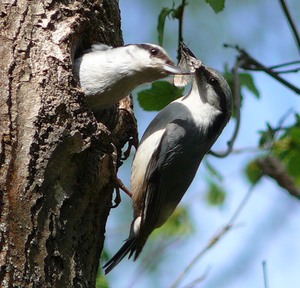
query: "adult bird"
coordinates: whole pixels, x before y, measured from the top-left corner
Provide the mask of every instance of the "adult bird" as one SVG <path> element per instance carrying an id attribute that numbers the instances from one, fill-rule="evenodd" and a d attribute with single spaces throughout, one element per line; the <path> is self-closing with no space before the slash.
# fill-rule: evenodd
<path id="1" fill-rule="evenodd" d="M 232 105 L 232 96 L 228 84 L 221 74 L 205 65 L 182 43 L 181 48 L 181 62 L 179 66 L 187 67 L 195 73 L 191 76 L 180 76 L 175 79 L 176 83 L 186 82 L 186 77 L 192 77 L 191 89 L 186 95 L 172 102 L 159 113 L 150 124 L 143 135 L 132 165 L 131 183 L 134 214 L 134 219 L 131 225 L 130 235 L 119 251 L 104 265 L 105 273 L 109 272 L 129 253 L 129 258 L 133 255 L 135 260 L 139 255 L 147 239 L 153 230 L 161 226 L 173 212 L 190 185 L 204 156 L 212 147 L 231 117 Z"/>
<path id="2" fill-rule="evenodd" d="M 188 73 L 175 66 L 167 52 L 161 47 L 154 44 L 145 43 L 143 44 L 131 44 L 114 48 L 103 44 L 98 44 L 94 45 L 82 55 L 75 60 L 73 69 L 74 75 L 78 78 L 82 89 L 87 97 L 88 104 L 92 111 L 97 111 L 112 105 L 116 103 L 131 93 L 133 89 L 142 84 L 152 82 L 172 74 L 177 74 Z"/>

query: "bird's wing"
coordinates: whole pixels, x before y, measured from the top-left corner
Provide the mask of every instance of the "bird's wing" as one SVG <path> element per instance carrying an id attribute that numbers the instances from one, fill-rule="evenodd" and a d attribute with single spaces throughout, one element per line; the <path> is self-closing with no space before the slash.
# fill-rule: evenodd
<path id="1" fill-rule="evenodd" d="M 85 50 L 84 50 L 82 54 L 86 54 L 91 52 L 102 51 L 106 51 L 112 49 L 113 49 L 113 47 L 102 43 L 95 43 L 97 44 L 92 44 L 91 47 Z"/>
<path id="2" fill-rule="evenodd" d="M 176 207 L 192 181 L 204 154 L 201 150 L 201 136 L 193 126 L 194 124 L 184 120 L 177 119 L 168 124 L 157 148 L 154 152 L 149 162 L 146 172 L 143 190 L 144 192 L 143 207 L 141 231 L 145 229 L 151 231 L 144 231 L 145 234 L 153 232 L 152 230 L 162 225 L 171 214 Z"/>
<path id="3" fill-rule="evenodd" d="M 113 49 L 113 47 L 102 43 L 96 43 L 98 44 L 94 44 L 91 46 L 91 50 L 94 52 L 95 51 L 104 51 L 108 50 Z"/>

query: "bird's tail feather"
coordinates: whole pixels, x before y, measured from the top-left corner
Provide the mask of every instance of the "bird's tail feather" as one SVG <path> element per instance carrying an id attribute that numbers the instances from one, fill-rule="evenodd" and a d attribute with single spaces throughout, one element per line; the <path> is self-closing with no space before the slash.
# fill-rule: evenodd
<path id="1" fill-rule="evenodd" d="M 125 243 L 119 250 L 103 267 L 105 274 L 108 274 L 129 252 L 129 258 L 131 257 L 133 253 L 137 251 L 137 239 L 138 238 L 135 237 L 127 239 Z M 135 257 L 134 259 L 136 259 L 136 254 Z"/>

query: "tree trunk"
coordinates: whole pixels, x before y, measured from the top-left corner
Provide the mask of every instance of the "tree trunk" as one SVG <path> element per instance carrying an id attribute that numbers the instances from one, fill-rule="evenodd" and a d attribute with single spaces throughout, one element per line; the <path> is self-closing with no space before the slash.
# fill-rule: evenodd
<path id="1" fill-rule="evenodd" d="M 72 74 L 72 64 L 75 55 L 95 42 L 104 43 L 115 46 L 122 44 L 118 0 L 90 1 L 56 1 L 2 0 L 0 6 L 1 19 L 0 58 L 0 94 L 0 166 L 0 287 L 94 287 L 99 261 L 104 239 L 105 225 L 111 203 L 114 169 L 111 154 L 113 150 L 111 143 L 115 144 L 119 152 L 122 147 L 135 132 L 136 125 L 124 110 L 112 109 L 103 123 L 97 122 L 87 107 L 85 98 Z M 121 103 L 123 108 L 132 113 L 131 100 L 127 99 Z"/>

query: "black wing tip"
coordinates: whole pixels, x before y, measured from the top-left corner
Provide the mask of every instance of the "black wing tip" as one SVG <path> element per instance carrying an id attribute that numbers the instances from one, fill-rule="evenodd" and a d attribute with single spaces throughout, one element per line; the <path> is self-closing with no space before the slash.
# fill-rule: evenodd
<path id="1" fill-rule="evenodd" d="M 117 266 L 120 261 L 129 253 L 129 258 L 131 257 L 133 253 L 137 250 L 137 239 L 135 238 L 128 238 L 125 243 L 111 259 L 106 263 L 105 262 L 104 266 L 101 268 L 105 270 L 104 271 L 105 275 L 109 273 L 115 266 Z M 135 260 L 137 256 L 135 254 L 134 260 Z"/>

